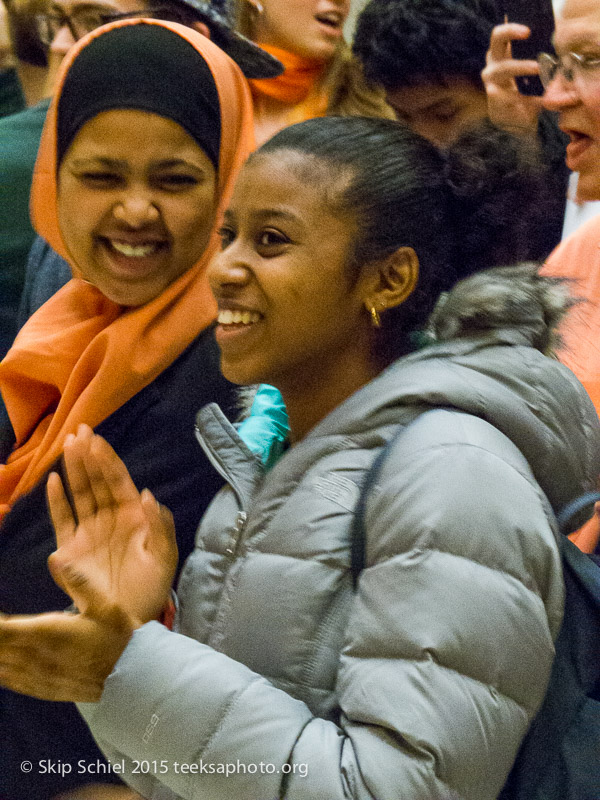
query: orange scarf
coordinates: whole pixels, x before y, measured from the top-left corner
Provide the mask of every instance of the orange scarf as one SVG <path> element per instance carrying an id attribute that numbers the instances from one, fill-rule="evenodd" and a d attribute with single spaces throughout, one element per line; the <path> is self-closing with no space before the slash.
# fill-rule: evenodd
<path id="1" fill-rule="evenodd" d="M 75 277 L 30 318 L 0 366 L 0 390 L 16 435 L 16 445 L 5 465 L 0 466 L 0 520 L 19 497 L 38 483 L 61 454 L 65 437 L 83 422 L 95 427 L 163 372 L 214 318 L 217 309 L 206 279 L 206 267 L 219 245 L 215 230 L 201 259 L 162 293 L 144 306 L 128 309 L 116 305 L 88 283 Z M 146 19 L 143 24 L 162 25 L 184 38 L 201 54 L 211 70 L 219 94 L 222 135 L 219 160 L 217 225 L 229 200 L 237 172 L 254 146 L 251 94 L 240 70 L 222 51 L 202 35 L 182 25 Z M 35 229 L 63 258 L 70 259 L 59 230 L 57 208 L 56 120 L 58 98 L 68 69 L 79 52 L 104 31 L 105 27 L 79 41 L 63 62 L 57 90 L 44 127 L 33 179 L 31 206 Z M 142 23 L 138 18 L 113 23 L 110 28 Z"/>
<path id="2" fill-rule="evenodd" d="M 278 77 L 267 79 L 254 79 L 249 81 L 253 97 L 257 100 L 262 96 L 293 106 L 288 120 L 290 124 L 321 116 L 327 112 L 328 94 L 319 84 L 327 65 L 320 61 L 305 58 L 276 47 L 260 43 L 260 47 L 278 59 L 284 66 L 284 72 Z"/>

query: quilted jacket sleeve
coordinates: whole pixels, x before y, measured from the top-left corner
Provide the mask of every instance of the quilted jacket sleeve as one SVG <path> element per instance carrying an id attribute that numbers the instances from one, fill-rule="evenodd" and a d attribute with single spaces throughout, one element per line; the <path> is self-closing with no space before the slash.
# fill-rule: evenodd
<path id="1" fill-rule="evenodd" d="M 563 590 L 560 562 L 546 502 L 523 457 L 507 439 L 482 420 L 461 414 L 442 411 L 427 415 L 427 424 L 414 423 L 397 442 L 366 505 L 367 561 L 353 606 L 338 675 L 339 723 L 314 717 L 307 706 L 224 654 L 151 623 L 138 630 L 108 680 L 100 703 L 80 706 L 92 730 L 114 760 L 127 757 L 156 770 L 156 780 L 183 798 L 210 800 L 374 800 L 493 800 L 500 790 L 529 722 L 542 701 L 553 658 L 553 641 L 562 618 Z M 152 789 L 148 776 L 128 775 L 128 781 L 149 795 Z"/>

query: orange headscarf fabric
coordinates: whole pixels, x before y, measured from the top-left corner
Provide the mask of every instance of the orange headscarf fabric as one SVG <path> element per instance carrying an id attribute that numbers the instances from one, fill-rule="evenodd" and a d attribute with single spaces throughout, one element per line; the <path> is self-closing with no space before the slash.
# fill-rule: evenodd
<path id="1" fill-rule="evenodd" d="M 284 66 L 284 72 L 275 78 L 263 79 L 254 79 L 249 81 L 253 97 L 257 99 L 263 96 L 294 106 L 290 111 L 288 122 L 290 124 L 325 115 L 328 103 L 328 94 L 321 84 L 321 80 L 327 67 L 322 61 L 304 58 L 285 50 L 259 42 L 260 47 L 278 59 Z"/>
<path id="2" fill-rule="evenodd" d="M 5 464 L 0 467 L 0 519 L 10 510 L 11 505 L 37 483 L 60 456 L 66 436 L 84 422 L 94 428 L 163 372 L 214 319 L 217 309 L 206 279 L 206 267 L 219 246 L 216 228 L 229 199 L 237 173 L 254 146 L 252 103 L 248 85 L 237 65 L 207 38 L 185 26 L 161 21 L 132 19 L 106 25 L 81 40 L 68 55 L 61 69 L 59 84 L 45 123 L 34 174 L 31 203 L 34 228 L 77 271 L 63 241 L 58 224 L 57 201 L 57 104 L 67 71 L 79 53 L 90 41 L 115 27 L 144 24 L 164 26 L 186 40 L 199 52 L 211 70 L 219 96 L 221 115 L 221 137 L 217 183 L 218 199 L 217 222 L 208 246 L 200 260 L 157 297 L 142 307 L 126 309 L 105 298 L 95 287 L 75 277 L 30 318 L 0 366 L 0 390 L 16 436 L 16 446 Z"/>

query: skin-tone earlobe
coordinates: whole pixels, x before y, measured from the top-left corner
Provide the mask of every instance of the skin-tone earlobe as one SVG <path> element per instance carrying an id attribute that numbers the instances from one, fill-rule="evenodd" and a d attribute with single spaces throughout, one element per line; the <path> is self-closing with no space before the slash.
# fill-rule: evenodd
<path id="1" fill-rule="evenodd" d="M 205 23 L 197 21 L 192 25 L 193 29 L 197 31 L 204 36 L 209 39 L 211 38 L 211 35 L 209 27 Z"/>
<path id="2" fill-rule="evenodd" d="M 373 273 L 373 282 L 375 286 L 370 289 L 365 300 L 365 307 L 370 314 L 373 307 L 380 314 L 399 305 L 407 299 L 417 285 L 419 273 L 419 263 L 415 250 L 409 247 L 402 247 L 377 264 Z"/>

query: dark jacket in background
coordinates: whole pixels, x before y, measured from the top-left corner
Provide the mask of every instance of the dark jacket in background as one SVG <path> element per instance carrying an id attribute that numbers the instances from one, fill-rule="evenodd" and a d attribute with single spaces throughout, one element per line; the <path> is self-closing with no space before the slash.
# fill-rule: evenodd
<path id="1" fill-rule="evenodd" d="M 22 111 L 25 107 L 25 99 L 21 87 L 17 72 L 15 68 L 9 68 L 0 71 L 0 117 L 4 117 Z"/>
<path id="2" fill-rule="evenodd" d="M 17 316 L 17 327 L 19 331 L 34 312 L 39 308 L 71 278 L 71 269 L 68 263 L 52 249 L 48 243 L 38 235 L 32 245 L 27 260 L 23 290 Z"/>
<path id="3" fill-rule="evenodd" d="M 561 241 L 565 215 L 569 180 L 571 173 L 566 164 L 566 147 L 570 139 L 558 128 L 557 114 L 545 110 L 540 113 L 538 125 L 538 139 L 542 160 L 548 169 L 548 185 L 550 193 L 555 199 L 555 204 L 552 204 L 546 220 L 541 220 L 539 238 L 542 244 L 541 260 L 545 259 L 549 254 Z"/>
<path id="4" fill-rule="evenodd" d="M 17 311 L 23 287 L 27 257 L 35 236 L 29 217 L 29 198 L 33 171 L 42 130 L 50 100 L 45 100 L 32 107 L 0 119 L 0 360 L 12 344 L 17 328 Z"/>

